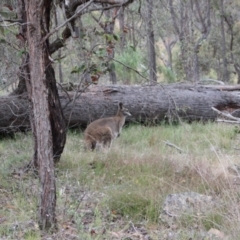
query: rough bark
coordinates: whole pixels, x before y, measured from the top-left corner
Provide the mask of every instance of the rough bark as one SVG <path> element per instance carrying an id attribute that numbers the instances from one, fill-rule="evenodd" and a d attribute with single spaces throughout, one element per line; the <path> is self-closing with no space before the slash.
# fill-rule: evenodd
<path id="1" fill-rule="evenodd" d="M 40 43 L 42 36 L 42 23 L 40 22 L 42 11 L 40 10 L 46 10 L 38 8 L 38 4 L 31 1 L 26 1 L 27 17 L 28 22 L 31 22 L 31 27 L 28 27 L 27 36 L 29 49 L 30 77 L 27 83 L 28 96 L 30 100 L 33 114 L 32 122 L 33 126 L 33 134 L 35 139 L 36 147 L 34 156 L 38 159 L 35 159 L 38 166 L 41 185 L 41 191 L 39 211 L 39 222 L 40 228 L 45 229 L 53 227 L 56 222 L 55 210 L 56 204 L 56 188 L 54 172 L 52 133 L 49 116 L 50 112 L 48 105 L 48 97 L 46 83 L 45 67 L 47 64 L 46 47 L 41 44 Z"/>
<path id="2" fill-rule="evenodd" d="M 202 120 L 216 120 L 217 114 L 211 110 L 211 106 L 221 110 L 235 110 L 240 108 L 240 97 L 233 93 L 240 90 L 240 85 L 234 86 L 209 86 L 209 87 L 180 84 L 173 85 L 141 86 L 94 86 L 83 93 L 70 92 L 60 91 L 60 99 L 64 115 L 70 127 L 75 127 L 79 126 L 84 127 L 90 122 L 98 118 L 109 116 L 115 114 L 118 102 L 121 101 L 128 107 L 133 117 L 127 118 L 127 122 L 157 122 L 182 119 L 187 121 Z M 29 130 L 30 128 L 28 117 L 29 109 L 27 100 L 23 94 L 22 96 L 9 96 L 0 98 L 0 132 L 10 132 L 18 130 Z"/>
<path id="3" fill-rule="evenodd" d="M 39 211 L 39 215 L 38 220 L 40 228 L 46 230 L 56 227 L 56 218 L 55 214 L 56 200 L 56 188 L 54 170 L 54 160 L 59 160 L 59 159 L 64 147 L 66 138 L 65 123 L 59 99 L 54 72 L 49 59 L 49 44 L 47 40 L 42 43 L 41 42 L 44 37 L 49 31 L 51 5 L 51 1 L 44 1 L 40 4 L 35 1 L 29 0 L 25 0 L 26 14 L 26 18 L 27 22 L 32 23 L 27 25 L 26 39 L 28 44 L 28 49 L 26 65 L 29 67 L 29 74 L 25 79 L 30 109 L 31 126 L 34 138 L 34 165 L 38 167 L 38 171 L 41 185 Z"/>

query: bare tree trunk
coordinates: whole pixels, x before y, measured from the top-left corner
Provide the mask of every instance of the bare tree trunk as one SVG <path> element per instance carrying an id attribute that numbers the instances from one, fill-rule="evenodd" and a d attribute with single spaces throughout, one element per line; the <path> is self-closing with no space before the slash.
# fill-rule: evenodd
<path id="1" fill-rule="evenodd" d="M 48 103 L 48 92 L 46 75 L 45 70 L 46 67 L 49 62 L 47 54 L 46 43 L 41 45 L 43 26 L 41 21 L 43 10 L 46 11 L 44 3 L 41 9 L 36 1 L 26 1 L 27 20 L 32 25 L 28 25 L 27 38 L 29 46 L 30 77 L 28 84 L 28 95 L 32 104 L 33 118 L 33 132 L 37 145 L 35 151 L 36 160 L 39 168 L 39 173 L 41 185 L 41 191 L 39 211 L 39 224 L 41 229 L 48 229 L 55 226 L 56 222 L 55 210 L 56 204 L 56 188 L 54 172 L 53 149 L 52 133 L 50 119 L 50 111 Z"/>
<path id="2" fill-rule="evenodd" d="M 167 60 L 163 59 L 162 59 L 166 67 L 170 68 L 169 69 L 173 70 L 172 53 L 172 49 L 176 43 L 177 42 L 177 38 L 175 36 L 174 39 L 166 41 L 165 37 L 163 35 L 160 30 L 160 33 L 159 34 L 162 41 L 167 52 Z"/>
<path id="3" fill-rule="evenodd" d="M 224 21 L 224 0 L 221 0 L 220 3 L 221 19 L 221 36 L 222 41 L 221 45 L 222 49 L 222 62 L 223 64 L 222 81 L 227 82 L 229 81 L 229 77 L 228 68 L 226 52 L 226 42 L 225 38 Z"/>
<path id="4" fill-rule="evenodd" d="M 46 74 L 48 93 L 48 101 L 50 112 L 50 120 L 52 133 L 53 149 L 53 158 L 55 163 L 59 161 L 62 153 L 63 152 L 66 140 L 66 126 L 65 119 L 63 113 L 61 104 L 59 99 L 58 90 L 56 84 L 56 82 L 54 70 L 52 66 L 48 65 L 45 70 Z"/>
<path id="5" fill-rule="evenodd" d="M 238 84 L 240 84 L 240 65 L 238 63 L 234 63 L 234 67 L 238 77 Z"/>
<path id="6" fill-rule="evenodd" d="M 233 48 L 235 40 L 234 27 L 234 20 L 233 16 L 229 13 L 226 15 L 225 13 L 224 18 L 228 26 L 230 33 L 230 42 L 229 49 L 231 60 L 231 61 L 233 64 L 236 74 L 237 74 L 238 84 L 240 83 L 240 66 L 238 62 L 238 56 L 237 59 L 234 55 L 234 51 Z"/>
<path id="7" fill-rule="evenodd" d="M 180 33 L 179 37 L 181 44 L 181 55 L 183 67 L 187 81 L 194 81 L 192 71 L 192 60 L 190 54 L 191 54 L 190 47 L 191 41 L 190 36 L 189 21 L 189 10 L 187 7 L 185 2 L 181 1 L 180 4 Z M 177 19 L 174 20 L 177 21 Z"/>
<path id="8" fill-rule="evenodd" d="M 131 86 L 127 85 L 117 86 L 95 86 L 84 92 L 75 100 L 76 93 L 64 91 L 60 92 L 60 99 L 64 114 L 69 123 L 69 127 L 84 127 L 90 122 L 101 117 L 114 115 L 119 101 L 123 101 L 124 105 L 128 107 L 132 115 L 132 118 L 127 118 L 127 122 L 151 122 L 158 123 L 164 121 L 169 121 L 183 119 L 187 121 L 211 120 L 215 120 L 217 117 L 216 113 L 212 111 L 211 106 L 221 110 L 228 109 L 233 110 L 240 109 L 240 97 L 233 91 L 240 92 L 240 85 L 230 86 L 223 85 L 217 86 L 207 86 L 178 84 L 158 85 L 151 86 Z M 30 126 L 29 119 L 29 103 L 24 96 L 9 96 L 0 98 L 0 134 L 20 130 L 29 130 Z"/>
<path id="9" fill-rule="evenodd" d="M 63 83 L 63 78 L 62 65 L 61 61 L 59 61 L 58 66 L 59 80 L 60 83 Z M 61 57 L 61 49 L 59 49 L 58 52 L 58 59 L 62 58 Z"/>
<path id="10" fill-rule="evenodd" d="M 171 17 L 172 18 L 173 26 L 178 36 L 181 46 L 181 61 L 182 67 L 184 71 L 184 76 L 187 81 L 194 81 L 192 73 L 192 60 L 190 55 L 189 46 L 191 43 L 189 36 L 190 36 L 189 27 L 189 16 L 188 9 L 186 6 L 187 3 L 183 1 L 180 1 L 179 12 L 179 16 L 177 16 L 177 14 L 173 5 L 173 0 L 169 0 L 169 4 Z"/>
<path id="11" fill-rule="evenodd" d="M 147 7 L 147 32 L 148 36 L 149 58 L 149 77 L 152 82 L 156 82 L 157 80 L 157 76 L 156 61 L 155 42 L 153 25 L 152 20 L 153 22 L 153 15 L 152 17 L 153 7 L 153 0 L 148 0 L 146 1 Z"/>
<path id="12" fill-rule="evenodd" d="M 58 51 L 58 57 L 59 61 L 58 64 L 58 68 L 59 82 L 62 83 L 63 83 L 63 78 L 62 65 L 60 60 L 61 56 L 61 47 Z M 54 16 L 55 24 L 56 28 L 58 25 L 58 21 L 57 10 L 55 7 L 54 12 Z"/>
<path id="13" fill-rule="evenodd" d="M 27 92 L 25 79 L 27 78 L 29 74 L 28 57 L 24 56 L 22 58 L 22 62 L 18 72 L 19 82 L 18 87 L 10 94 L 12 95 L 16 94 L 17 95 Z M 24 0 L 18 0 L 18 8 L 17 16 L 18 14 L 18 19 L 22 19 L 25 23 L 26 21 L 26 16 L 25 5 Z M 27 30 L 27 25 L 21 25 L 19 28 L 19 33 L 18 35 L 22 37 L 20 41 L 20 48 L 24 49 L 25 48 L 26 40 L 25 38 Z"/>
<path id="14" fill-rule="evenodd" d="M 206 4 L 205 11 L 203 11 L 201 11 L 200 6 L 198 1 L 194 1 L 194 2 L 196 6 L 196 16 L 201 25 L 200 25 L 202 29 L 201 30 L 201 37 L 197 40 L 195 44 L 193 53 L 194 55 L 193 67 L 194 79 L 197 83 L 200 79 L 199 61 L 198 54 L 203 41 L 207 38 L 210 32 L 211 27 L 210 10 L 210 0 L 208 0 L 204 3 Z M 202 16 L 202 12 L 205 14 L 203 15 Z"/>
<path id="15" fill-rule="evenodd" d="M 135 49 L 137 47 L 137 43 L 138 43 L 136 39 L 135 32 L 135 24 L 134 17 L 134 13 L 135 12 L 131 11 L 128 13 L 131 14 L 131 34 L 129 34 L 130 38 L 130 43 L 131 41 Z"/>
<path id="16" fill-rule="evenodd" d="M 108 37 L 108 35 L 113 36 L 113 32 L 115 24 L 115 20 L 117 16 L 115 13 L 116 9 L 112 9 L 114 10 L 109 10 L 105 12 L 106 17 L 107 15 L 108 21 L 104 26 L 104 30 L 107 35 L 106 36 L 107 52 L 109 59 L 112 59 L 114 58 L 115 54 L 115 45 L 112 37 Z M 115 69 L 115 65 L 113 61 L 111 60 L 110 60 L 108 64 L 110 81 L 113 83 L 111 84 L 115 84 L 117 83 L 117 79 Z"/>
<path id="17" fill-rule="evenodd" d="M 43 1 L 41 5 L 36 1 L 30 0 L 25 0 L 27 19 L 28 24 L 26 38 L 28 43 L 29 55 L 29 64 L 30 75 L 26 82 L 27 86 L 28 95 L 31 105 L 32 119 L 31 117 L 32 127 L 35 143 L 34 162 L 38 167 L 41 186 L 39 210 L 39 219 L 38 219 L 40 228 L 47 230 L 55 227 L 56 223 L 55 209 L 56 205 L 56 189 L 54 171 L 54 159 L 58 161 L 63 150 L 66 138 L 65 123 L 59 100 L 54 73 L 49 57 L 49 45 L 48 40 L 43 43 L 41 43 L 42 38 L 46 35 L 49 30 L 50 19 L 51 1 Z"/>
<path id="18" fill-rule="evenodd" d="M 123 52 L 126 43 L 125 32 L 124 16 L 124 7 L 121 7 L 119 14 L 118 20 L 119 18 L 120 34 L 120 47 Z"/>

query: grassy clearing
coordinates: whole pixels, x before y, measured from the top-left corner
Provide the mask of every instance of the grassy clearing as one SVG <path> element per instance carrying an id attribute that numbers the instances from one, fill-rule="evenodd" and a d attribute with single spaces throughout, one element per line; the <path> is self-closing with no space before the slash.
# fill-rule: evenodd
<path id="1" fill-rule="evenodd" d="M 159 214 L 164 200 L 168 194 L 181 192 L 192 191 L 217 197 L 221 201 L 222 205 L 218 212 L 212 212 L 204 218 L 183 217 L 178 226 L 181 231 L 181 239 L 186 239 L 192 229 L 207 231 L 212 228 L 218 228 L 233 239 L 238 239 L 240 232 L 238 224 L 240 214 L 239 205 L 240 196 L 238 176 L 227 169 L 235 164 L 239 166 L 239 153 L 238 148 L 240 137 L 234 126 L 211 123 L 206 124 L 194 123 L 174 126 L 164 125 L 156 127 L 130 126 L 124 129 L 120 137 L 114 143 L 112 149 L 102 152 L 83 152 L 82 134 L 74 131 L 69 132 L 65 150 L 60 163 L 56 166 L 57 198 L 57 211 L 59 231 L 52 239 L 60 239 L 64 235 L 68 239 L 122 239 L 127 239 L 127 233 L 130 228 L 136 229 L 139 224 L 143 224 L 151 239 L 165 239 L 160 237 L 165 230 L 159 219 Z M 38 181 L 32 173 L 21 176 L 12 173 L 31 159 L 32 151 L 31 135 L 16 134 L 15 139 L 1 140 L 0 145 L 0 157 L 1 161 L 0 178 L 0 197 L 2 207 L 0 211 L 0 239 L 41 239 L 41 234 L 36 223 L 39 185 Z M 167 141 L 182 149 L 182 154 L 175 148 L 166 145 L 163 141 Z"/>

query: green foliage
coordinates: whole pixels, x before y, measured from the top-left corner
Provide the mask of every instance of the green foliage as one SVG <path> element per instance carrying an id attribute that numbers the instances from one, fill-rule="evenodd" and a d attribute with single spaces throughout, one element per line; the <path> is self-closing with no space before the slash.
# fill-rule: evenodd
<path id="1" fill-rule="evenodd" d="M 10 19 L 17 18 L 17 14 L 14 10 L 13 12 L 12 8 L 8 5 L 7 4 L 1 7 L 0 8 L 0 14 L 3 19 Z"/>
<path id="2" fill-rule="evenodd" d="M 28 52 L 24 49 L 22 49 L 18 51 L 17 54 L 18 57 L 22 57 L 23 55 L 27 53 Z"/>
<path id="3" fill-rule="evenodd" d="M 207 231 L 211 229 L 212 228 L 214 228 L 221 229 L 221 225 L 222 225 L 224 221 L 224 217 L 221 212 L 217 213 L 218 212 L 214 212 L 210 213 L 201 220 L 202 224 Z"/>
<path id="4" fill-rule="evenodd" d="M 40 240 L 41 238 L 41 237 L 40 233 L 39 233 L 35 231 L 32 230 L 27 232 L 24 234 L 24 239 L 27 240 L 38 240 L 39 239 Z"/>
<path id="5" fill-rule="evenodd" d="M 224 218 L 222 214 L 222 212 L 216 213 L 218 212 L 211 212 L 206 215 L 199 216 L 190 214 L 185 214 L 180 217 L 178 221 L 178 225 L 179 223 L 181 227 L 187 228 L 190 226 L 203 226 L 204 230 L 208 231 L 212 228 L 217 229 L 221 229 L 221 225 L 223 224 Z"/>
<path id="6" fill-rule="evenodd" d="M 164 80 L 165 81 L 167 81 L 167 83 L 172 83 L 176 82 L 176 76 L 172 69 L 169 68 L 164 66 L 159 66 L 159 72 L 163 74 Z"/>
<path id="7" fill-rule="evenodd" d="M 179 81 L 185 80 L 184 77 L 184 73 L 185 75 L 184 71 L 183 66 L 184 68 L 180 55 L 179 57 L 180 53 L 180 44 L 176 44 L 176 47 L 174 48 L 173 57 L 173 67 L 176 77 L 178 81 L 181 80 Z"/>
<path id="8" fill-rule="evenodd" d="M 3 35 L 4 35 L 4 29 L 1 25 L 0 27 L 0 36 Z"/>
<path id="9" fill-rule="evenodd" d="M 27 135 L 25 136 L 21 134 L 15 134 L 14 138 L 4 139 L 0 140 L 0 144 L 1 160 L 0 179 L 2 180 L 0 184 L 1 184 L 7 181 L 7 175 L 11 173 L 15 168 L 15 167 L 19 167 L 26 159 L 31 159 L 31 151 L 27 150 L 32 147 L 31 139 Z M 6 148 L 9 148 L 8 151 L 5 151 Z"/>
<path id="10" fill-rule="evenodd" d="M 142 82 L 138 79 L 140 79 L 139 74 L 137 74 L 134 70 L 138 71 L 145 76 L 147 76 L 146 67 L 145 69 L 144 62 L 144 57 L 142 51 L 138 48 L 135 49 L 133 46 L 130 45 L 125 48 L 123 52 L 120 53 L 116 53 L 115 59 L 120 62 L 115 62 L 117 75 L 120 81 L 122 81 L 125 83 L 138 83 Z"/>
<path id="11" fill-rule="evenodd" d="M 148 199 L 147 195 L 145 195 L 140 192 L 138 192 L 134 189 L 128 189 L 128 191 L 127 192 L 124 188 L 122 192 L 121 189 L 116 189 L 109 194 L 111 194 L 109 199 L 107 203 L 112 212 L 116 213 L 114 214 L 119 214 L 125 217 L 125 218 L 135 220 L 133 221 L 149 220 L 153 222 L 157 222 L 159 214 L 159 209 L 158 204 L 154 203 L 152 203 L 150 199 Z"/>
<path id="12" fill-rule="evenodd" d="M 79 66 L 76 66 L 72 69 L 71 74 L 77 73 L 78 74 L 84 71 L 86 67 L 84 63 Z"/>

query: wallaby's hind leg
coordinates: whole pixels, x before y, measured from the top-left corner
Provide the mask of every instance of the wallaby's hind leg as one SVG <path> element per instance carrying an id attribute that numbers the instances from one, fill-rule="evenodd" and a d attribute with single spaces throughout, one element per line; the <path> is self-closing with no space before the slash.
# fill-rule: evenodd
<path id="1" fill-rule="evenodd" d="M 95 140 L 91 139 L 86 139 L 85 142 L 84 150 L 93 150 L 91 151 L 95 150 L 97 144 Z"/>
<path id="2" fill-rule="evenodd" d="M 107 127 L 105 130 L 104 135 L 102 135 L 102 140 L 101 138 L 103 146 L 104 147 L 110 148 L 112 143 L 113 138 L 114 138 L 111 128 Z"/>
<path id="3" fill-rule="evenodd" d="M 103 142 L 103 146 L 109 148 L 110 148 L 112 144 L 112 140 L 111 139 L 107 139 Z"/>
<path id="4" fill-rule="evenodd" d="M 114 137 L 112 131 L 110 127 L 103 127 L 105 128 L 100 128 L 96 129 L 94 134 L 92 134 L 86 133 L 85 138 L 85 149 L 88 150 L 99 150 L 102 148 L 107 148 L 111 147 L 111 144 Z"/>
<path id="5" fill-rule="evenodd" d="M 96 141 L 92 141 L 91 146 L 91 150 L 95 150 L 96 149 L 96 145 L 97 145 Z"/>

